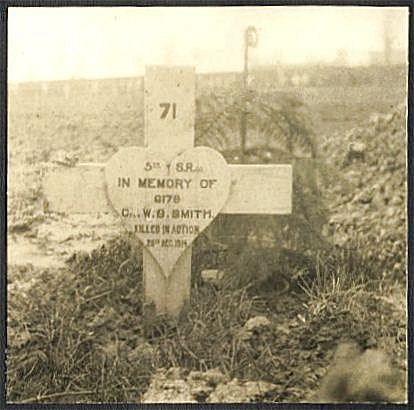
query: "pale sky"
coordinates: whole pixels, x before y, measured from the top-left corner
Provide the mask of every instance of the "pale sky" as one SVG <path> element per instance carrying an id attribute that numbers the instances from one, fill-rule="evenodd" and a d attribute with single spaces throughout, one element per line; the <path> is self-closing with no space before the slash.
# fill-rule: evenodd
<path id="1" fill-rule="evenodd" d="M 251 52 L 252 64 L 297 63 L 320 60 L 327 62 L 334 60 L 340 48 L 348 52 L 351 65 L 361 63 L 370 51 L 382 51 L 383 43 L 384 20 L 388 23 L 394 47 L 408 49 L 408 8 L 308 6 L 294 7 L 290 6 L 278 7 L 257 7 L 162 7 L 22 8 L 9 8 L 8 35 L 8 69 L 9 81 L 29 81 L 77 78 L 102 78 L 136 76 L 144 74 L 144 65 L 155 64 L 188 64 L 196 66 L 196 72 L 237 71 L 242 70 L 243 58 L 243 30 L 249 25 L 255 26 L 259 34 L 259 44 Z"/>

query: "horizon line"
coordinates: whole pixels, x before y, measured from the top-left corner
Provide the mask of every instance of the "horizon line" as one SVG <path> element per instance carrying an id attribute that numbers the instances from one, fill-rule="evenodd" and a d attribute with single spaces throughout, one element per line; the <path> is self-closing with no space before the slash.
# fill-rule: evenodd
<path id="1" fill-rule="evenodd" d="M 355 64 L 339 65 L 334 63 L 316 62 L 303 62 L 299 63 L 275 64 L 259 64 L 253 67 L 253 71 L 259 69 L 266 69 L 270 70 L 279 67 L 287 67 L 291 68 L 296 67 L 312 67 L 335 68 L 346 68 L 350 69 L 361 68 L 395 67 L 402 66 L 407 66 L 408 62 L 401 62 L 392 64 L 376 63 Z M 52 83 L 70 81 L 88 81 L 111 80 L 134 79 L 141 79 L 145 77 L 145 73 L 141 74 L 117 76 L 118 75 L 103 77 L 81 77 L 75 76 L 63 78 L 51 79 L 16 80 L 9 80 L 8 78 L 7 84 L 13 85 L 17 84 L 42 83 L 48 82 Z M 242 74 L 242 71 L 238 70 L 218 70 L 220 71 L 198 72 L 196 70 L 195 76 L 233 74 Z"/>

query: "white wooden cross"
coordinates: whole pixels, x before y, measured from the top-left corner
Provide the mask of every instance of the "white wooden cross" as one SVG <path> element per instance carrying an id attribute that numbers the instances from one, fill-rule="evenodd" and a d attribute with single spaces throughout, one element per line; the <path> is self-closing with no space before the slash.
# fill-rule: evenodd
<path id="1" fill-rule="evenodd" d="M 185 66 L 148 66 L 145 74 L 145 149 L 136 147 L 125 148 L 116 153 L 107 164 L 80 164 L 74 167 L 62 167 L 46 175 L 43 184 L 48 210 L 67 213 L 107 213 L 116 211 L 128 228 L 136 232 L 138 237 L 143 242 L 143 277 L 146 303 L 154 303 L 157 313 L 166 313 L 176 317 L 190 296 L 190 285 L 191 285 L 191 242 L 198 234 L 188 237 L 188 244 L 174 236 L 171 243 L 177 242 L 182 249 L 166 248 L 150 248 L 161 241 L 156 238 L 163 238 L 162 233 L 139 233 L 139 230 L 152 228 L 155 223 L 152 219 L 158 216 L 133 215 L 134 219 L 129 218 L 137 201 L 141 213 L 143 207 L 148 206 L 148 201 L 154 201 L 154 194 L 160 194 L 166 191 L 151 190 L 161 176 L 170 176 L 170 165 L 186 172 L 182 165 L 178 166 L 177 156 L 182 154 L 179 158 L 188 156 L 189 160 L 182 163 L 192 163 L 188 171 L 194 187 L 188 189 L 181 199 L 192 205 L 198 202 L 198 207 L 213 209 L 211 220 L 218 212 L 227 214 L 291 214 L 292 169 L 290 165 L 227 165 L 219 154 L 210 148 L 194 148 L 194 118 L 195 118 L 195 68 Z M 199 187 L 209 181 L 212 186 L 208 194 Z M 168 215 L 163 215 L 164 218 L 171 216 L 171 206 L 164 205 Z M 165 197 L 163 195 L 155 195 L 158 202 Z M 167 193 L 177 193 L 182 186 L 175 187 L 177 189 Z M 145 172 L 154 165 L 158 169 Z M 132 178 L 134 188 L 131 188 L 129 179 Z M 158 222 L 158 227 L 163 227 L 162 222 Z M 179 180 L 178 173 L 173 181 Z M 146 225 L 136 225 L 145 221 Z M 218 188 L 214 191 L 215 182 Z M 211 221 L 205 222 L 207 226 Z"/>

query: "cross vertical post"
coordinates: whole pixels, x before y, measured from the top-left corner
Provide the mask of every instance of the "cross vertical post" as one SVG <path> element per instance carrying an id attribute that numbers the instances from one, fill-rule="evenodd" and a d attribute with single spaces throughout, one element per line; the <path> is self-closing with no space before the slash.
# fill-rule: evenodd
<path id="1" fill-rule="evenodd" d="M 185 150 L 194 146 L 195 90 L 195 73 L 193 67 L 175 67 L 149 66 L 146 70 L 144 86 L 145 122 L 145 146 L 155 152 L 162 154 L 164 159 L 168 162 Z M 179 258 L 171 274 L 167 277 L 149 251 L 144 246 L 143 251 L 143 266 L 145 301 L 154 303 L 157 313 L 168 313 L 176 317 L 190 296 L 191 280 L 191 259 L 192 249 L 190 245 Z"/>

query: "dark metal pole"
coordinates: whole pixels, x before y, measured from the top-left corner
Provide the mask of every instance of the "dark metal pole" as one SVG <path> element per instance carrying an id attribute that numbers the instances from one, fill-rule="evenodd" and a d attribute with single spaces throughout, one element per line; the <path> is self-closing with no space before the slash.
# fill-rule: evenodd
<path id="1" fill-rule="evenodd" d="M 244 66 L 242 80 L 242 97 L 241 101 L 242 107 L 241 107 L 240 130 L 241 152 L 241 162 L 244 163 L 245 161 L 246 150 L 247 128 L 247 96 L 248 90 L 249 60 L 249 47 L 256 47 L 258 39 L 257 34 L 256 28 L 252 26 L 248 26 L 244 32 Z"/>
<path id="2" fill-rule="evenodd" d="M 244 67 L 242 81 L 242 101 L 240 125 L 241 154 L 241 162 L 243 163 L 245 162 L 246 140 L 246 135 L 247 131 L 246 127 L 247 115 L 247 106 L 246 101 L 247 91 L 248 69 L 248 29 L 246 29 L 244 35 Z"/>

